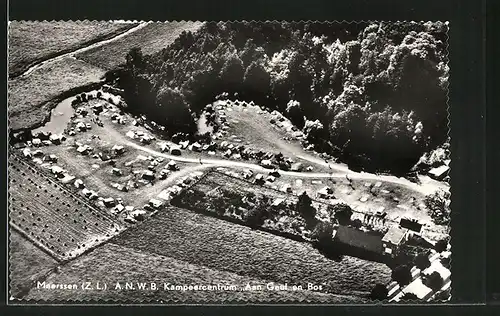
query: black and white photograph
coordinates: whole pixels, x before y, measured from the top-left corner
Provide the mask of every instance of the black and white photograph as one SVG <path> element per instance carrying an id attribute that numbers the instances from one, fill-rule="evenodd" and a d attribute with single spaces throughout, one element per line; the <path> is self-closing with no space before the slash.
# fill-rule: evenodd
<path id="1" fill-rule="evenodd" d="M 448 21 L 127 21 L 18 21 L 8 22 L 8 300 L 18 303 L 77 304 L 88 302 L 158 304 L 378 304 L 448 303 L 452 298 L 451 253 L 450 132 L 448 92 L 450 83 Z"/>

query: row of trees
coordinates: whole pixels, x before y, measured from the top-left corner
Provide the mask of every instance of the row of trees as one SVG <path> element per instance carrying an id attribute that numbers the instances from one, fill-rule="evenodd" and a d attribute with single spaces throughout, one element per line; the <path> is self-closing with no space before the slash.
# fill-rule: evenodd
<path id="1" fill-rule="evenodd" d="M 125 66 L 108 74 L 109 79 L 119 77 L 127 103 L 131 109 L 154 117 L 172 133 L 181 130 L 195 132 L 194 119 L 222 91 L 282 112 L 307 134 L 309 141 L 325 151 L 340 151 L 345 161 L 358 161 L 363 165 L 385 170 L 392 169 L 409 170 L 423 153 L 443 143 L 446 137 L 447 121 L 446 103 L 448 75 L 446 44 L 447 25 L 440 23 L 420 23 L 406 22 L 350 25 L 346 24 L 299 23 L 277 22 L 271 23 L 234 22 L 230 23 L 208 23 L 195 34 L 185 32 L 171 45 L 155 55 L 143 56 L 139 49 L 134 49 L 127 54 Z"/>

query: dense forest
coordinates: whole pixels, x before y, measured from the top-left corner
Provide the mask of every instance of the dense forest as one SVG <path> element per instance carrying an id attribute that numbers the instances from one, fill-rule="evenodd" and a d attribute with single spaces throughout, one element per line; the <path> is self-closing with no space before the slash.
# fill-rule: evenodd
<path id="1" fill-rule="evenodd" d="M 125 92 L 125 98 L 130 111 L 144 114 L 164 126 L 171 135 L 178 132 L 195 133 L 196 117 L 221 93 L 228 92 L 230 97 L 253 102 L 269 109 L 281 112 L 306 133 L 309 142 L 315 145 L 318 150 L 336 155 L 349 164 L 376 171 L 407 172 L 423 154 L 447 144 L 447 94 L 449 73 L 447 50 L 447 24 L 439 22 L 344 23 L 288 22 L 208 22 L 196 33 L 185 32 L 173 43 L 157 54 L 144 56 L 139 48 L 133 49 L 126 55 L 126 61 L 120 68 L 107 73 L 107 80 L 116 80 Z"/>

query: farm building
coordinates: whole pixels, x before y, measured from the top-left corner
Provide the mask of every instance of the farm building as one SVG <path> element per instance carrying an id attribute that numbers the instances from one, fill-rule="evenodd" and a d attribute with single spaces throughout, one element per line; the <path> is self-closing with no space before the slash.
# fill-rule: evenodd
<path id="1" fill-rule="evenodd" d="M 380 257 L 383 252 L 383 244 L 380 237 L 354 228 L 341 225 L 337 225 L 332 235 L 332 240 L 336 243 L 338 248 L 342 249 L 350 255 L 364 258 L 368 258 L 373 260 L 380 259 Z"/>
<path id="2" fill-rule="evenodd" d="M 124 153 L 124 146 L 119 145 L 115 145 L 112 147 L 112 151 L 116 154 L 118 155 Z"/>
<path id="3" fill-rule="evenodd" d="M 400 227 L 405 228 L 417 233 L 420 233 L 422 228 L 422 224 L 421 224 L 415 219 L 401 218 L 400 221 Z"/>
<path id="4" fill-rule="evenodd" d="M 431 169 L 428 173 L 430 177 L 435 179 L 436 180 L 443 180 L 447 175 L 450 168 L 450 167 L 446 165 L 442 165 L 442 166 L 435 168 Z"/>
<path id="5" fill-rule="evenodd" d="M 149 170 L 145 171 L 142 175 L 142 179 L 152 181 L 150 180 L 154 180 L 155 177 L 153 172 Z"/>
<path id="6" fill-rule="evenodd" d="M 326 186 L 325 186 L 316 193 L 316 196 L 319 198 L 327 199 L 328 198 L 334 198 L 333 194 L 333 190 L 330 187 Z"/>
<path id="7" fill-rule="evenodd" d="M 387 232 L 382 239 L 383 246 L 384 250 L 384 254 L 391 256 L 393 256 L 397 254 L 400 245 L 404 242 L 408 235 L 407 233 L 408 231 L 407 229 L 403 229 L 396 226 L 392 226 Z"/>
<path id="8" fill-rule="evenodd" d="M 163 202 L 157 199 L 153 199 L 149 200 L 149 205 L 156 209 L 160 209 L 164 204 Z"/>
<path id="9" fill-rule="evenodd" d="M 108 207 L 112 207 L 116 205 L 116 204 L 115 200 L 111 197 L 109 197 L 102 200 L 102 201 L 104 205 L 104 206 Z"/>
<path id="10" fill-rule="evenodd" d="M 180 156 L 181 154 L 181 148 L 178 146 L 172 146 L 170 149 L 170 154 L 173 155 Z"/>

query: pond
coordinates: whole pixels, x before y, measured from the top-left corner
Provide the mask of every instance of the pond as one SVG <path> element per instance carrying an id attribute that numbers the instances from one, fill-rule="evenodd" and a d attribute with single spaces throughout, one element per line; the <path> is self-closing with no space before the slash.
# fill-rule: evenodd
<path id="1" fill-rule="evenodd" d="M 72 100 L 76 97 L 71 97 L 64 100 L 57 105 L 51 112 L 50 120 L 44 125 L 40 127 L 33 130 L 33 132 L 50 132 L 54 134 L 62 133 L 67 126 L 71 119 L 71 117 L 75 111 L 71 105 Z"/>

